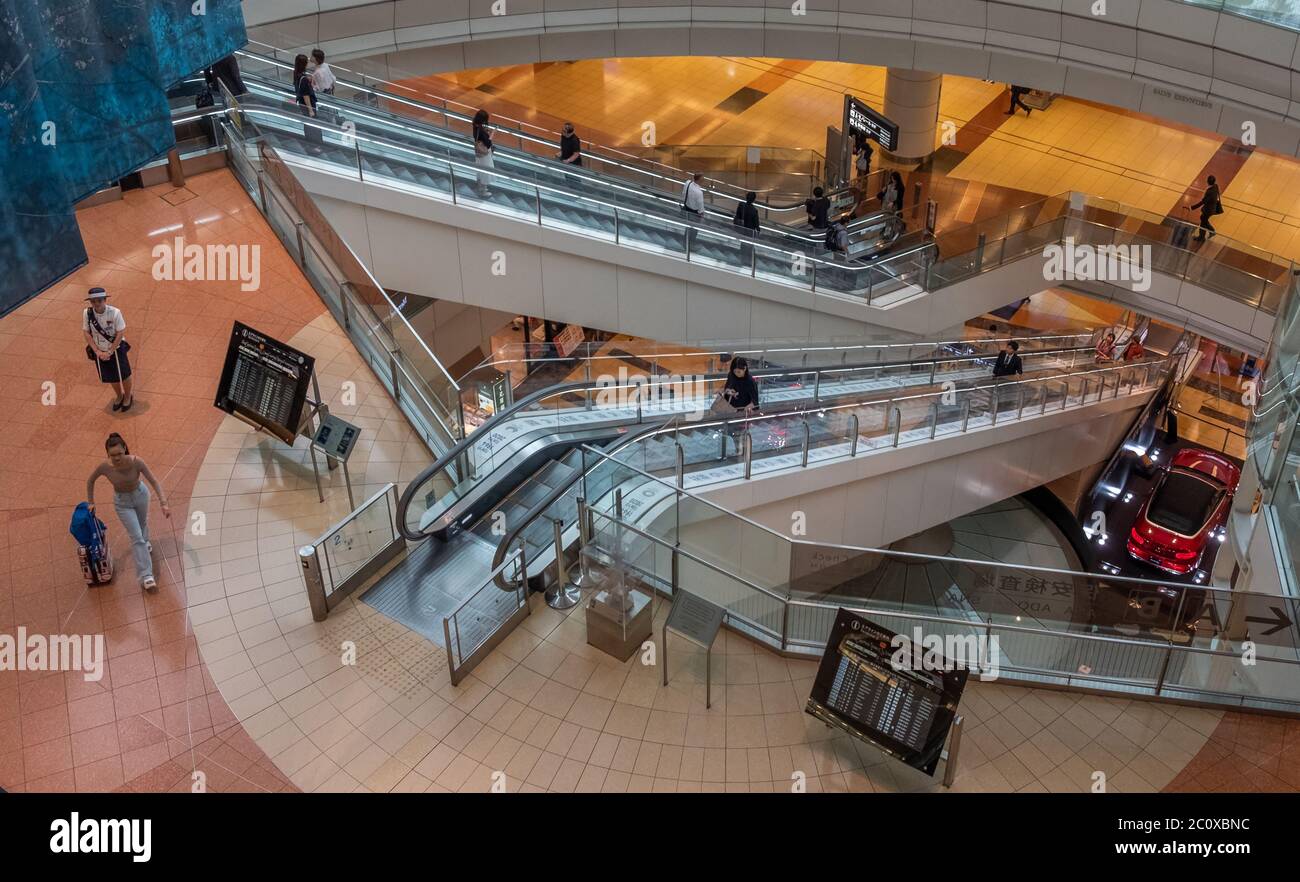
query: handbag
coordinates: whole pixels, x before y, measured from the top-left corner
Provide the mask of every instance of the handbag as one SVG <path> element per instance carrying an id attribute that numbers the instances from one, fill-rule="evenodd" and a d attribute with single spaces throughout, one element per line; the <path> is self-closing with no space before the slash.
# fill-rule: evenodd
<path id="1" fill-rule="evenodd" d="M 88 307 L 86 311 L 88 323 L 91 324 L 101 337 L 111 343 L 116 340 L 116 333 L 109 335 L 99 323 L 95 317 L 93 310 Z M 88 345 L 85 347 L 88 360 L 96 361 L 98 357 L 92 346 Z M 129 353 L 131 348 L 129 341 L 123 341 L 118 348 L 118 352 L 123 353 Z"/>

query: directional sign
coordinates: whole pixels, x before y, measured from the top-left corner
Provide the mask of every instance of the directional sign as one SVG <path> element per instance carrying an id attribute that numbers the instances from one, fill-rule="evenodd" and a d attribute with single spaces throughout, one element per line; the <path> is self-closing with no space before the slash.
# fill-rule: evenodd
<path id="1" fill-rule="evenodd" d="M 1285 628 L 1290 627 L 1293 623 L 1278 606 L 1269 606 L 1270 611 L 1274 614 L 1271 618 L 1263 618 L 1256 616 L 1246 615 L 1245 621 L 1272 626 L 1267 630 L 1262 631 L 1261 636 L 1267 636 L 1278 632 Z"/>

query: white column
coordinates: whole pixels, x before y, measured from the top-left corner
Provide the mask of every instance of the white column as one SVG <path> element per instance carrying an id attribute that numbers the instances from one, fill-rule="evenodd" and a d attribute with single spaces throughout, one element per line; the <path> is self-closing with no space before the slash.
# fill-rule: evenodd
<path id="1" fill-rule="evenodd" d="M 925 160 L 934 152 L 935 134 L 938 121 L 942 75 L 925 71 L 887 68 L 883 114 L 899 126 L 898 148 L 890 154 L 895 160 L 908 162 Z"/>

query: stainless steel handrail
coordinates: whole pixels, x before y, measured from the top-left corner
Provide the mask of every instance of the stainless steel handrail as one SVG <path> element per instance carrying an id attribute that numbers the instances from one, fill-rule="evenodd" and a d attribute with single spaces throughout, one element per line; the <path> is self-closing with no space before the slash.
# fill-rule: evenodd
<path id="1" fill-rule="evenodd" d="M 651 378 L 647 382 L 634 384 L 614 384 L 583 380 L 546 387 L 516 400 L 512 405 L 494 415 L 475 432 L 464 437 L 412 480 L 402 492 L 398 506 L 398 526 L 404 537 L 413 541 L 423 539 L 425 534 L 407 531 L 406 524 L 408 508 L 418 489 L 451 466 L 479 439 L 479 433 L 493 429 L 532 405 L 546 398 L 574 393 L 637 387 L 641 389 L 647 387 L 671 386 L 672 382 Z M 894 363 L 871 362 L 855 367 L 861 370 L 872 370 L 916 364 L 929 364 L 933 361 L 948 363 L 987 360 L 988 355 L 980 356 L 955 356 L 947 358 L 910 360 Z M 773 377 L 804 376 L 815 371 L 810 369 L 770 368 L 751 371 L 751 375 L 758 379 Z M 1091 346 L 1060 349 L 1032 350 L 1028 355 L 1041 356 L 1071 351 L 1081 348 L 1091 350 Z M 701 375 L 705 383 L 726 379 L 727 371 Z M 835 371 L 851 370 L 856 366 L 840 366 Z M 836 409 L 852 405 L 833 405 L 821 409 Z M 714 425 L 707 421 L 697 425 Z"/>

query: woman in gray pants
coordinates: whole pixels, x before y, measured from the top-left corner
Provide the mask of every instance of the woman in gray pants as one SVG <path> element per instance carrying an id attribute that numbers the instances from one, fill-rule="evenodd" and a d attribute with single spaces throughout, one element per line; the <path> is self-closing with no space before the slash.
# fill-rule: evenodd
<path id="1" fill-rule="evenodd" d="M 152 547 L 148 537 L 147 521 L 151 486 L 159 498 L 161 509 L 165 517 L 170 518 L 171 513 L 160 486 L 143 460 L 130 454 L 125 440 L 117 433 L 111 433 L 105 443 L 108 461 L 99 465 L 89 477 L 87 483 L 87 499 L 91 513 L 95 512 L 94 485 L 100 476 L 108 477 L 114 489 L 114 508 L 131 542 L 137 575 L 142 588 L 149 591 L 156 590 L 157 584 L 153 572 L 151 555 Z"/>

